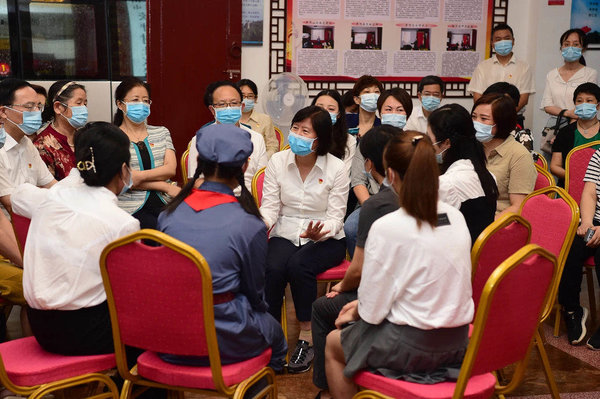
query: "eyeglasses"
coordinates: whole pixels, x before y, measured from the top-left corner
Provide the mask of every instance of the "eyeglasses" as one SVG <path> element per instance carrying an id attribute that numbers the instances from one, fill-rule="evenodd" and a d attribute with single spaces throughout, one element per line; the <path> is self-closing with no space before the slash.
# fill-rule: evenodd
<path id="1" fill-rule="evenodd" d="M 253 100 L 257 97 L 253 94 L 246 94 L 248 95 L 243 95 L 243 99 L 248 99 Z"/>
<path id="2" fill-rule="evenodd" d="M 222 102 L 214 104 L 215 103 L 212 104 L 214 108 L 236 107 L 240 107 L 242 103 L 239 101 L 233 101 L 229 102 Z"/>
<path id="3" fill-rule="evenodd" d="M 152 100 L 148 99 L 141 99 L 143 100 L 137 99 L 133 99 L 128 101 L 123 101 L 123 103 L 140 103 L 140 102 L 145 104 L 150 105 L 152 104 Z"/>
<path id="4" fill-rule="evenodd" d="M 30 112 L 36 110 L 42 111 L 44 110 L 44 106 L 42 103 L 38 103 L 31 102 L 24 104 L 12 104 L 11 107 L 18 106 L 25 108 L 26 110 Z"/>

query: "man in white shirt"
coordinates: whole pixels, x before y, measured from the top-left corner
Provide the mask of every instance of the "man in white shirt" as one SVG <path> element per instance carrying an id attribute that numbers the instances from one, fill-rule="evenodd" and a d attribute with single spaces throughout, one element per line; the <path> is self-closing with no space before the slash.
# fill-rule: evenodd
<path id="1" fill-rule="evenodd" d="M 444 94 L 444 83 L 440 77 L 431 75 L 425 77 L 419 82 L 417 96 L 421 104 L 421 107 L 415 107 L 408 120 L 404 130 L 406 131 L 411 130 L 426 134 L 427 132 L 427 119 L 431 113 L 433 111 L 439 107 Z"/>
<path id="2" fill-rule="evenodd" d="M 0 150 L 0 207 L 7 216 L 11 210 L 10 197 L 14 189 L 22 183 L 29 183 L 38 187 L 49 188 L 56 182 L 31 141 L 26 135 L 35 134 L 41 124 L 41 113 L 44 104 L 39 103 L 37 94 L 28 82 L 18 79 L 9 78 L 0 82 L 0 122 L 7 134 L 5 144 Z"/>
<path id="3" fill-rule="evenodd" d="M 521 60 L 516 59 L 512 50 L 514 45 L 514 38 L 512 28 L 506 24 L 498 24 L 492 30 L 492 41 L 495 53 L 492 57 L 481 62 L 476 68 L 467 89 L 473 96 L 474 101 L 477 101 L 487 87 L 494 83 L 503 81 L 513 84 L 519 89 L 520 95 L 520 99 L 517 105 L 517 113 L 522 114 L 529 99 L 529 95 L 535 93 L 534 83 L 532 70 L 526 62 Z"/>
<path id="4" fill-rule="evenodd" d="M 254 146 L 253 151 L 248 161 L 248 166 L 244 175 L 244 181 L 247 188 L 251 191 L 251 184 L 254 174 L 260 169 L 267 165 L 268 159 L 264 139 L 260 133 L 254 131 L 249 127 L 239 122 L 244 106 L 242 99 L 242 94 L 239 88 L 229 81 L 222 81 L 209 84 L 205 93 L 204 102 L 214 116 L 215 121 L 210 123 L 234 124 L 244 130 L 248 131 L 251 136 L 251 140 Z M 188 169 L 188 177 L 192 179 L 197 167 L 197 160 L 198 152 L 196 148 L 196 136 L 194 135 L 189 146 Z M 198 180 L 198 185 L 202 182 Z"/>

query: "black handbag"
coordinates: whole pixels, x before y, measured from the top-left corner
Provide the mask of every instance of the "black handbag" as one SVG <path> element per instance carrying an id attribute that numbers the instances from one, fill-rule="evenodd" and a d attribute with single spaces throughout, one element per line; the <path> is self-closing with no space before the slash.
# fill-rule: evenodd
<path id="1" fill-rule="evenodd" d="M 568 110 L 564 109 L 560 111 L 557 117 L 557 120 L 554 126 L 547 126 L 543 129 L 542 134 L 542 139 L 541 150 L 547 153 L 552 154 L 552 145 L 560 129 L 561 123 L 563 118 L 569 120 L 569 118 L 564 116 L 564 113 Z"/>

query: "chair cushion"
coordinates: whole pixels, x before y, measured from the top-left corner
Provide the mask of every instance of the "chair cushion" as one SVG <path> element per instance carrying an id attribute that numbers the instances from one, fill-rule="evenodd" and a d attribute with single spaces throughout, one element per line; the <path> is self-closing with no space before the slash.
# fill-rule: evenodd
<path id="1" fill-rule="evenodd" d="M 116 367 L 116 363 L 114 354 L 86 356 L 66 356 L 47 352 L 39 345 L 34 336 L 10 341 L 0 344 L 0 352 L 5 369 L 10 380 L 17 385 L 29 387 L 95 372 L 106 370 Z"/>
<path id="2" fill-rule="evenodd" d="M 342 263 L 317 275 L 317 281 L 322 280 L 342 280 L 350 264 L 350 262 L 345 259 Z"/>
<path id="3" fill-rule="evenodd" d="M 429 385 L 406 382 L 406 381 L 390 379 L 385 377 L 368 372 L 363 371 L 354 376 L 354 381 L 360 386 L 376 391 L 393 398 L 414 399 L 435 399 L 452 398 L 456 384 L 452 382 L 446 382 Z M 488 373 L 471 377 L 467 386 L 464 397 L 466 399 L 478 399 L 489 398 L 493 395 L 496 379 L 493 374 Z"/>
<path id="4" fill-rule="evenodd" d="M 202 389 L 215 389 L 212 377 L 211 367 L 203 367 L 185 366 L 173 364 L 164 361 L 154 352 L 147 351 L 138 357 L 138 374 L 146 379 L 165 384 L 170 385 Z M 269 348 L 258 356 L 242 362 L 222 366 L 222 374 L 225 385 L 230 386 L 241 382 L 253 375 L 265 367 L 269 363 L 271 356 L 271 349 Z"/>
<path id="5" fill-rule="evenodd" d="M 585 260 L 584 265 L 584 266 L 592 268 L 595 267 L 595 261 L 594 256 L 591 256 Z"/>

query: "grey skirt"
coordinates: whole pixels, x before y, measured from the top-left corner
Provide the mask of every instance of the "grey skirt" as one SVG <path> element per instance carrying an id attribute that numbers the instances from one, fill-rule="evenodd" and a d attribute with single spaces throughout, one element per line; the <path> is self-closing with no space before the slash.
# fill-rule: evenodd
<path id="1" fill-rule="evenodd" d="M 357 372 L 365 369 L 390 378 L 406 380 L 412 382 L 431 384 L 449 380 L 456 380 L 468 343 L 468 325 L 452 328 L 446 328 L 430 330 L 423 330 L 405 325 L 397 325 L 385 320 L 380 325 L 373 325 L 360 320 L 355 323 L 343 329 L 341 333 L 341 341 L 346 362 L 344 373 L 346 377 L 351 378 Z"/>

